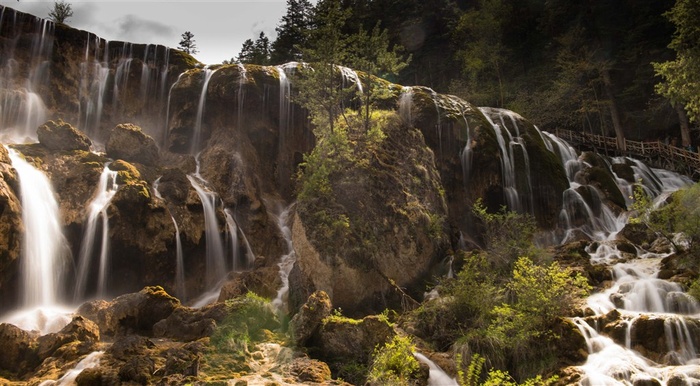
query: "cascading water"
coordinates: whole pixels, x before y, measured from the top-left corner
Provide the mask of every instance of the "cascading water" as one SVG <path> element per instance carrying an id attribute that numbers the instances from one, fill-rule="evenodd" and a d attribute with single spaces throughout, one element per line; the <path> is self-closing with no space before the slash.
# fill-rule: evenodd
<path id="1" fill-rule="evenodd" d="M 195 154 L 200 151 L 201 141 L 202 120 L 203 116 L 209 82 L 215 71 L 207 67 L 203 69 L 203 75 L 202 88 L 199 100 L 191 146 L 191 153 Z"/>
<path id="2" fill-rule="evenodd" d="M 412 127 L 413 124 L 413 119 L 411 109 L 412 109 L 414 92 L 412 87 L 403 87 L 399 99 L 399 113 L 405 123 Z"/>
<path id="3" fill-rule="evenodd" d="M 422 363 L 428 365 L 429 371 L 428 386 L 459 386 L 458 382 L 443 371 L 439 366 L 422 354 L 417 352 L 412 353 L 416 359 Z"/>
<path id="4" fill-rule="evenodd" d="M 105 295 L 109 265 L 109 222 L 107 211 L 112 199 L 118 190 L 118 186 L 116 182 L 117 172 L 110 170 L 108 162 L 102 171 L 94 197 L 88 206 L 88 215 L 81 244 L 74 296 L 76 301 L 84 298 L 91 275 L 90 269 L 95 251 L 94 247 L 97 237 L 97 231 L 98 219 L 101 219 L 102 233 L 101 231 L 99 260 L 96 294 L 99 298 Z"/>
<path id="5" fill-rule="evenodd" d="M 79 362 L 77 363 L 76 367 L 66 372 L 62 377 L 55 381 L 51 380 L 44 381 L 39 384 L 39 386 L 65 386 L 74 385 L 77 378 L 83 370 L 91 368 L 98 367 L 101 359 L 105 351 L 97 351 L 89 354 Z"/>
<path id="6" fill-rule="evenodd" d="M 20 183 L 22 208 L 22 217 L 25 229 L 23 241 L 21 271 L 23 300 L 22 305 L 27 307 L 56 305 L 61 289 L 61 285 L 70 253 L 65 240 L 62 229 L 58 204 L 48 178 L 41 172 L 25 161 L 16 151 L 9 149 L 9 153 L 13 166 L 17 172 Z"/>
<path id="7" fill-rule="evenodd" d="M 293 204 L 283 210 L 281 214 L 277 218 L 277 225 L 285 241 L 287 249 L 287 253 L 280 258 L 279 267 L 279 273 L 282 284 L 272 304 L 277 310 L 287 313 L 289 285 L 289 275 L 296 261 L 297 256 L 292 241 L 291 230 L 289 224 L 290 219 L 289 219 L 293 206 Z"/>
<path id="8" fill-rule="evenodd" d="M 176 220 L 172 213 L 170 213 L 175 230 L 176 248 L 176 264 L 175 287 L 175 291 L 177 298 L 183 301 L 187 299 L 185 283 L 184 258 L 179 228 Z M 158 177 L 153 184 L 153 192 L 155 197 L 159 199 L 164 200 L 158 189 L 159 184 L 162 177 Z"/>
<path id="9" fill-rule="evenodd" d="M 0 131 L 3 137 L 10 138 L 10 142 L 24 142 L 36 140 L 36 128 L 46 120 L 47 110 L 41 97 L 38 92 L 47 85 L 49 80 L 49 60 L 53 51 L 54 29 L 54 23 L 48 20 L 33 18 L 34 29 L 31 40 L 31 53 L 28 77 L 20 79 L 15 77 L 19 72 L 19 64 L 13 57 L 16 46 L 21 39 L 23 32 L 17 32 L 14 28 L 10 30 L 17 35 L 6 37 L 10 44 L 9 55 L 5 60 L 5 66 L 0 69 Z"/>
<path id="10" fill-rule="evenodd" d="M 245 99 L 245 85 L 247 81 L 247 71 L 245 67 L 242 63 L 238 63 L 239 79 L 237 98 L 238 105 L 237 106 L 237 126 L 240 130 L 242 127 L 243 108 Z"/>
<path id="11" fill-rule="evenodd" d="M 211 288 L 217 285 L 226 275 L 226 267 L 224 250 L 219 229 L 219 225 L 216 215 L 216 203 L 218 199 L 216 194 L 204 188 L 204 181 L 192 175 L 187 175 L 188 179 L 199 197 L 202 204 L 204 214 L 205 224 L 206 254 L 206 271 L 205 278 L 206 288 Z"/>

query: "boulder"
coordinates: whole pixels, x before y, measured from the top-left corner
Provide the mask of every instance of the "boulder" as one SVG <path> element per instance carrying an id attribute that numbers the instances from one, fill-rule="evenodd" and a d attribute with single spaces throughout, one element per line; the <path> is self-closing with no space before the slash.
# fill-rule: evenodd
<path id="1" fill-rule="evenodd" d="M 51 150 L 58 151 L 67 151 L 78 150 L 89 151 L 92 144 L 91 140 L 83 133 L 69 124 L 60 119 L 57 121 L 48 121 L 37 129 L 37 133 L 40 144 Z"/>
<path id="2" fill-rule="evenodd" d="M 290 329 L 293 341 L 298 347 L 303 347 L 306 343 L 317 331 L 323 320 L 331 315 L 332 306 L 329 296 L 323 291 L 317 291 L 308 297 L 306 302 L 294 316 L 290 322 Z"/>
<path id="3" fill-rule="evenodd" d="M 165 337 L 186 342 L 192 341 L 212 335 L 216 329 L 216 312 L 210 312 L 211 308 L 206 308 L 203 310 L 186 307 L 178 307 L 166 318 L 156 323 L 153 327 L 154 337 Z"/>
<path id="4" fill-rule="evenodd" d="M 119 296 L 110 302 L 104 303 L 84 305 L 77 310 L 78 314 L 91 318 L 99 325 L 102 334 L 112 336 L 125 333 L 138 333 L 150 336 L 153 332 L 153 327 L 157 322 L 170 316 L 176 308 L 180 306 L 179 300 L 167 294 L 162 287 L 155 286 L 145 288 L 139 292 Z"/>
<path id="5" fill-rule="evenodd" d="M 109 138 L 106 144 L 106 152 L 108 157 L 115 159 L 122 159 L 129 162 L 134 162 L 149 166 L 155 166 L 159 161 L 159 152 L 158 147 L 154 139 L 141 131 L 141 128 L 135 125 L 129 123 L 117 125 L 110 133 Z"/>
<path id="6" fill-rule="evenodd" d="M 90 320 L 82 316 L 76 316 L 70 323 L 57 333 L 50 333 L 42 336 L 37 339 L 38 344 L 37 353 L 41 361 L 53 355 L 61 347 L 70 343 L 77 342 L 86 343 L 91 346 L 100 341 L 100 332 L 98 326 Z"/>
<path id="7" fill-rule="evenodd" d="M 34 352 L 32 348 L 35 342 L 34 338 L 30 333 L 25 331 L 14 325 L 4 323 L 0 325 L 0 369 L 4 372 L 18 372 L 23 368 L 27 367 L 27 362 L 38 363 L 34 358 Z"/>
<path id="8" fill-rule="evenodd" d="M 331 378 L 331 372 L 327 364 L 324 362 L 304 357 L 293 359 L 293 361 L 289 367 L 290 373 L 297 378 L 299 382 L 306 384 L 311 383 L 321 383 L 328 382 Z"/>
<path id="9" fill-rule="evenodd" d="M 360 363 L 368 363 L 376 347 L 380 347 L 392 340 L 396 333 L 392 327 L 384 318 L 377 316 L 367 316 L 360 321 L 343 317 L 329 317 L 324 320 L 312 343 L 318 349 L 317 354 L 321 360 L 336 362 L 350 361 Z"/>
<path id="10" fill-rule="evenodd" d="M 149 350 L 155 347 L 155 345 L 152 341 L 145 337 L 136 335 L 126 335 L 116 339 L 107 351 L 113 358 L 123 361 L 125 361 L 134 356 L 145 355 L 149 353 Z"/>

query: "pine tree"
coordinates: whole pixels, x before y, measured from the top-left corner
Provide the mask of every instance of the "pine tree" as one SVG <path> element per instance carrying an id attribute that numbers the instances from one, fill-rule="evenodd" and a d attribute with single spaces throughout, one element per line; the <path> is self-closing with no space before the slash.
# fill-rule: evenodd
<path id="1" fill-rule="evenodd" d="M 352 37 L 350 62 L 355 69 L 363 72 L 367 75 L 363 99 L 365 130 L 369 130 L 370 126 L 371 108 L 375 101 L 389 98 L 392 94 L 389 89 L 380 87 L 381 83 L 376 81 L 375 77 L 383 77 L 391 75 L 396 75 L 407 66 L 411 59 L 410 55 L 405 61 L 400 53 L 402 47 L 396 46 L 390 50 L 389 43 L 388 30 L 380 28 L 380 22 L 377 23 L 370 34 L 361 27 L 359 32 Z"/>
<path id="2" fill-rule="evenodd" d="M 253 63 L 255 55 L 255 45 L 252 39 L 246 39 L 243 44 L 241 50 L 238 55 L 236 61 L 240 63 Z"/>
<path id="3" fill-rule="evenodd" d="M 309 31 L 312 27 L 313 5 L 307 0 L 287 0 L 287 13 L 282 17 L 281 24 L 276 28 L 277 38 L 272 44 L 271 62 L 276 63 L 282 63 L 290 61 L 302 61 L 302 53 L 301 48 L 306 46 Z"/>
<path id="4" fill-rule="evenodd" d="M 241 63 L 264 65 L 268 65 L 270 62 L 270 42 L 264 32 L 261 32 L 257 40 L 247 39 L 243 44 L 241 50 L 237 57 L 237 61 Z"/>
<path id="5" fill-rule="evenodd" d="M 315 9 L 315 22 L 316 28 L 311 31 L 308 48 L 302 50 L 304 58 L 312 64 L 313 69 L 307 69 L 296 79 L 294 83 L 299 91 L 296 100 L 309 111 L 313 122 L 317 129 L 315 133 L 317 137 L 325 135 L 326 128 L 333 134 L 335 121 L 342 111 L 342 101 L 349 93 L 342 86 L 342 80 L 337 71 L 337 66 L 343 64 L 347 55 L 347 37 L 342 33 L 342 28 L 349 14 L 347 10 L 343 9 L 340 0 L 320 0 Z"/>
<path id="6" fill-rule="evenodd" d="M 676 31 L 669 47 L 677 52 L 675 60 L 662 63 L 654 63 L 655 72 L 664 80 L 656 86 L 656 91 L 668 99 L 677 109 L 681 124 L 681 132 L 684 146 L 690 145 L 690 132 L 689 125 L 685 116 L 692 122 L 700 123 L 700 27 L 697 26 L 700 19 L 700 3 L 696 0 L 677 0 L 673 8 L 664 15 L 676 26 Z"/>
<path id="7" fill-rule="evenodd" d="M 179 43 L 178 49 L 188 54 L 193 55 L 199 52 L 196 45 L 194 38 L 194 34 L 190 31 L 186 31 L 181 35 L 182 39 Z"/>

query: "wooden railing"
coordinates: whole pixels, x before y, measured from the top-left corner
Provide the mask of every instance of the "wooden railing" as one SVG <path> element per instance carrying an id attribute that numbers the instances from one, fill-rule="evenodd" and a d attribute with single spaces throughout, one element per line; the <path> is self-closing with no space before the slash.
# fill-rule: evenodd
<path id="1" fill-rule="evenodd" d="M 641 159 L 651 166 L 669 169 L 688 176 L 696 180 L 700 179 L 700 153 L 666 144 L 660 141 L 653 141 L 643 142 L 627 140 L 623 140 L 621 149 L 616 138 L 586 133 L 557 129 L 555 133 L 560 138 L 564 139 L 573 146 L 580 148 L 591 148 L 596 151 L 608 154 L 633 156 Z"/>

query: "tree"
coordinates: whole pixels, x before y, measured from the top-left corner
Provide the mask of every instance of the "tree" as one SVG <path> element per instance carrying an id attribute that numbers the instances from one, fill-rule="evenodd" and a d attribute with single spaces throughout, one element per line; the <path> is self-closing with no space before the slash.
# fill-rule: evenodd
<path id="1" fill-rule="evenodd" d="M 196 45 L 194 38 L 194 34 L 190 31 L 186 31 L 181 35 L 182 39 L 179 43 L 178 49 L 188 54 L 193 55 L 199 52 Z"/>
<path id="2" fill-rule="evenodd" d="M 349 14 L 347 10 L 343 9 L 340 0 L 320 0 L 315 9 L 315 22 L 316 28 L 311 31 L 308 48 L 302 50 L 304 58 L 313 64 L 313 68 L 307 68 L 297 78 L 295 83 L 299 92 L 296 98 L 299 103 L 309 111 L 313 122 L 317 130 L 315 133 L 317 137 L 323 136 L 326 128 L 333 134 L 335 121 L 342 111 L 342 100 L 348 95 L 348 91 L 343 88 L 341 77 L 337 75 L 337 66 L 342 64 L 346 60 L 347 52 L 347 38 L 341 30 Z"/>
<path id="3" fill-rule="evenodd" d="M 697 21 L 700 17 L 700 3 L 695 0 L 677 0 L 673 8 L 664 15 L 677 27 L 669 47 L 676 52 L 675 60 L 658 63 L 654 63 L 654 68 L 657 74 L 664 80 L 656 86 L 656 91 L 667 99 L 676 107 L 684 107 L 687 116 L 691 122 L 700 123 L 700 30 Z M 682 109 L 678 109 L 682 132 L 683 146 L 690 145 L 689 123 L 685 122 Z"/>
<path id="4" fill-rule="evenodd" d="M 237 57 L 237 62 L 243 63 L 265 65 L 270 64 L 270 44 L 269 40 L 265 34 L 261 32 L 257 40 L 247 39 L 243 44 L 240 52 Z"/>
<path id="5" fill-rule="evenodd" d="M 390 51 L 389 44 L 388 30 L 380 28 L 380 22 L 377 23 L 370 34 L 361 26 L 359 33 L 351 37 L 352 42 L 350 51 L 351 55 L 350 62 L 355 69 L 366 73 L 366 84 L 364 92 L 364 125 L 367 132 L 370 128 L 371 106 L 376 100 L 383 100 L 391 97 L 391 91 L 386 87 L 381 87 L 382 83 L 373 78 L 391 75 L 396 75 L 407 66 L 411 58 L 404 60 L 399 52 L 403 48 L 397 45 Z"/>
<path id="6" fill-rule="evenodd" d="M 73 13 L 71 4 L 66 2 L 63 0 L 59 0 L 54 3 L 53 9 L 51 9 L 48 15 L 51 20 L 58 24 L 64 24 L 67 19 L 73 16 Z"/>
<path id="7" fill-rule="evenodd" d="M 313 5 L 307 0 L 287 0 L 287 13 L 282 17 L 281 24 L 276 28 L 277 38 L 272 44 L 271 49 L 271 61 L 274 63 L 282 63 L 290 61 L 302 61 L 302 47 L 306 47 L 308 37 L 308 33 L 312 27 Z"/>

